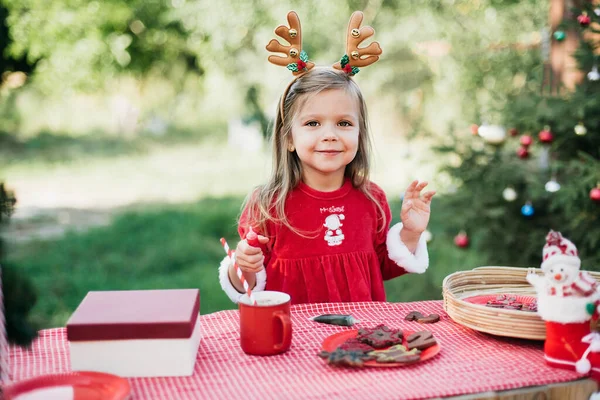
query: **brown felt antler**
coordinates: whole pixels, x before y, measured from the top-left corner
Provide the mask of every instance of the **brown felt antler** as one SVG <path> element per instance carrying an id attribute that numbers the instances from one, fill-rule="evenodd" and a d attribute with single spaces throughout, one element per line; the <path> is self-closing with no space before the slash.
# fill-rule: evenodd
<path id="1" fill-rule="evenodd" d="M 343 70 L 352 75 L 358 73 L 360 67 L 368 66 L 377 61 L 382 53 L 382 50 L 378 42 L 373 42 L 366 47 L 362 48 L 357 47 L 365 40 L 374 35 L 375 32 L 373 28 L 369 26 L 360 27 L 364 16 L 362 12 L 357 11 L 352 14 L 350 19 L 347 31 L 346 49 L 346 53 L 341 60 L 333 65 L 333 68 Z"/>
<path id="2" fill-rule="evenodd" d="M 302 40 L 300 20 L 296 12 L 290 11 L 287 16 L 289 26 L 281 25 L 275 29 L 275 33 L 286 41 L 291 45 L 287 46 L 283 45 L 276 39 L 272 39 L 265 48 L 272 53 L 282 53 L 286 56 L 269 55 L 268 60 L 273 64 L 286 67 L 292 71 L 294 75 L 299 75 L 309 70 L 314 67 L 314 63 L 308 61 L 308 57 L 306 52 L 302 51 Z"/>

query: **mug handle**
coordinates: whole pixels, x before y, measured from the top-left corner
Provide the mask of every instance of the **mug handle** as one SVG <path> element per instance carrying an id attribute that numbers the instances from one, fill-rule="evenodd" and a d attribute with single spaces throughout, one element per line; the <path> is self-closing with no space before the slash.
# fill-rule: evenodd
<path id="1" fill-rule="evenodd" d="M 290 316 L 282 311 L 278 311 L 274 313 L 274 317 L 278 318 L 281 322 L 283 327 L 283 335 L 282 342 L 274 345 L 274 350 L 280 350 L 289 348 L 291 341 L 292 328 Z"/>

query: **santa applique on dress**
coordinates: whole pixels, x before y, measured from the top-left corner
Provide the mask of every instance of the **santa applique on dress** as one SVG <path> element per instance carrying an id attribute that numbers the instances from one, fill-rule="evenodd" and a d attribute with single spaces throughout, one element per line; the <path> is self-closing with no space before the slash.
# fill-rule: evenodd
<path id="1" fill-rule="evenodd" d="M 598 314 L 595 310 L 600 302 L 600 285 L 586 271 L 580 271 L 581 262 L 575 245 L 558 232 L 550 231 L 546 237 L 546 243 L 543 249 L 543 261 L 540 267 L 545 276 L 540 276 L 531 271 L 527 274 L 527 280 L 536 288 L 538 313 L 546 324 L 546 339 L 544 347 L 544 356 L 547 363 L 552 366 L 575 370 L 582 374 L 590 373 L 600 377 L 600 334 L 595 329 Z"/>
<path id="2" fill-rule="evenodd" d="M 323 225 L 326 228 L 326 232 L 324 238 L 327 242 L 329 246 L 336 246 L 341 244 L 344 239 L 344 235 L 341 229 L 342 225 L 343 226 L 342 222 L 346 217 L 342 214 L 331 214 L 327 216 Z"/>

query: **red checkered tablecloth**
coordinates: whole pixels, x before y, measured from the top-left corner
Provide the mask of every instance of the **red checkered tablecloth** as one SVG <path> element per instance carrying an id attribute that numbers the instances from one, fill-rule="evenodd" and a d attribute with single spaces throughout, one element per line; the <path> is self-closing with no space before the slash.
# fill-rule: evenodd
<path id="1" fill-rule="evenodd" d="M 340 398 L 411 399 L 451 396 L 570 381 L 580 378 L 575 372 L 548 367 L 544 362 L 541 342 L 495 337 L 471 330 L 453 322 L 443 310 L 441 300 L 409 303 L 353 303 L 309 304 L 292 306 L 293 338 L 291 349 L 282 355 L 266 357 L 249 356 L 243 353 L 239 345 L 239 323 L 237 310 L 223 311 L 201 316 L 203 335 L 193 376 L 177 378 L 129 378 L 132 390 L 131 399 L 332 399 Z M 424 329 L 422 324 L 403 320 L 406 314 L 413 310 L 441 315 L 441 322 L 424 326 L 432 331 L 441 344 L 441 353 L 426 362 L 398 368 L 370 368 L 356 369 L 331 367 L 317 356 L 322 342 L 328 336 L 348 328 L 312 322 L 309 317 L 327 313 L 351 314 L 361 321 L 354 327 L 372 327 L 382 322 L 391 327 L 415 331 Z M 42 330 L 31 350 L 11 349 L 10 360 L 13 381 L 46 374 L 70 371 L 65 328 Z"/>

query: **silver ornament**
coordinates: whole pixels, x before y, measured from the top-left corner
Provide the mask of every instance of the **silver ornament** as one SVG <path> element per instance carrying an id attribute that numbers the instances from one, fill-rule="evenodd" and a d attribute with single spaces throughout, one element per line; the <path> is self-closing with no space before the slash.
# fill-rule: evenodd
<path id="1" fill-rule="evenodd" d="M 600 73 L 598 70 L 598 66 L 595 64 L 587 75 L 588 80 L 592 81 L 596 81 L 600 80 Z"/>
<path id="2" fill-rule="evenodd" d="M 496 125 L 488 125 L 484 124 L 478 128 L 478 133 L 484 140 L 486 142 L 490 144 L 500 144 L 504 142 L 506 138 L 506 130 L 504 127 Z"/>
<path id="3" fill-rule="evenodd" d="M 574 128 L 575 133 L 580 136 L 586 135 L 587 131 L 587 129 L 583 123 L 578 123 Z"/>
<path id="4" fill-rule="evenodd" d="M 558 182 L 553 179 L 552 179 L 545 184 L 545 190 L 551 193 L 558 192 L 556 191 L 560 190 L 561 186 Z"/>
<path id="5" fill-rule="evenodd" d="M 509 202 L 516 200 L 517 196 L 517 194 L 515 190 L 511 187 L 508 187 L 503 190 L 502 195 L 505 200 Z"/>

